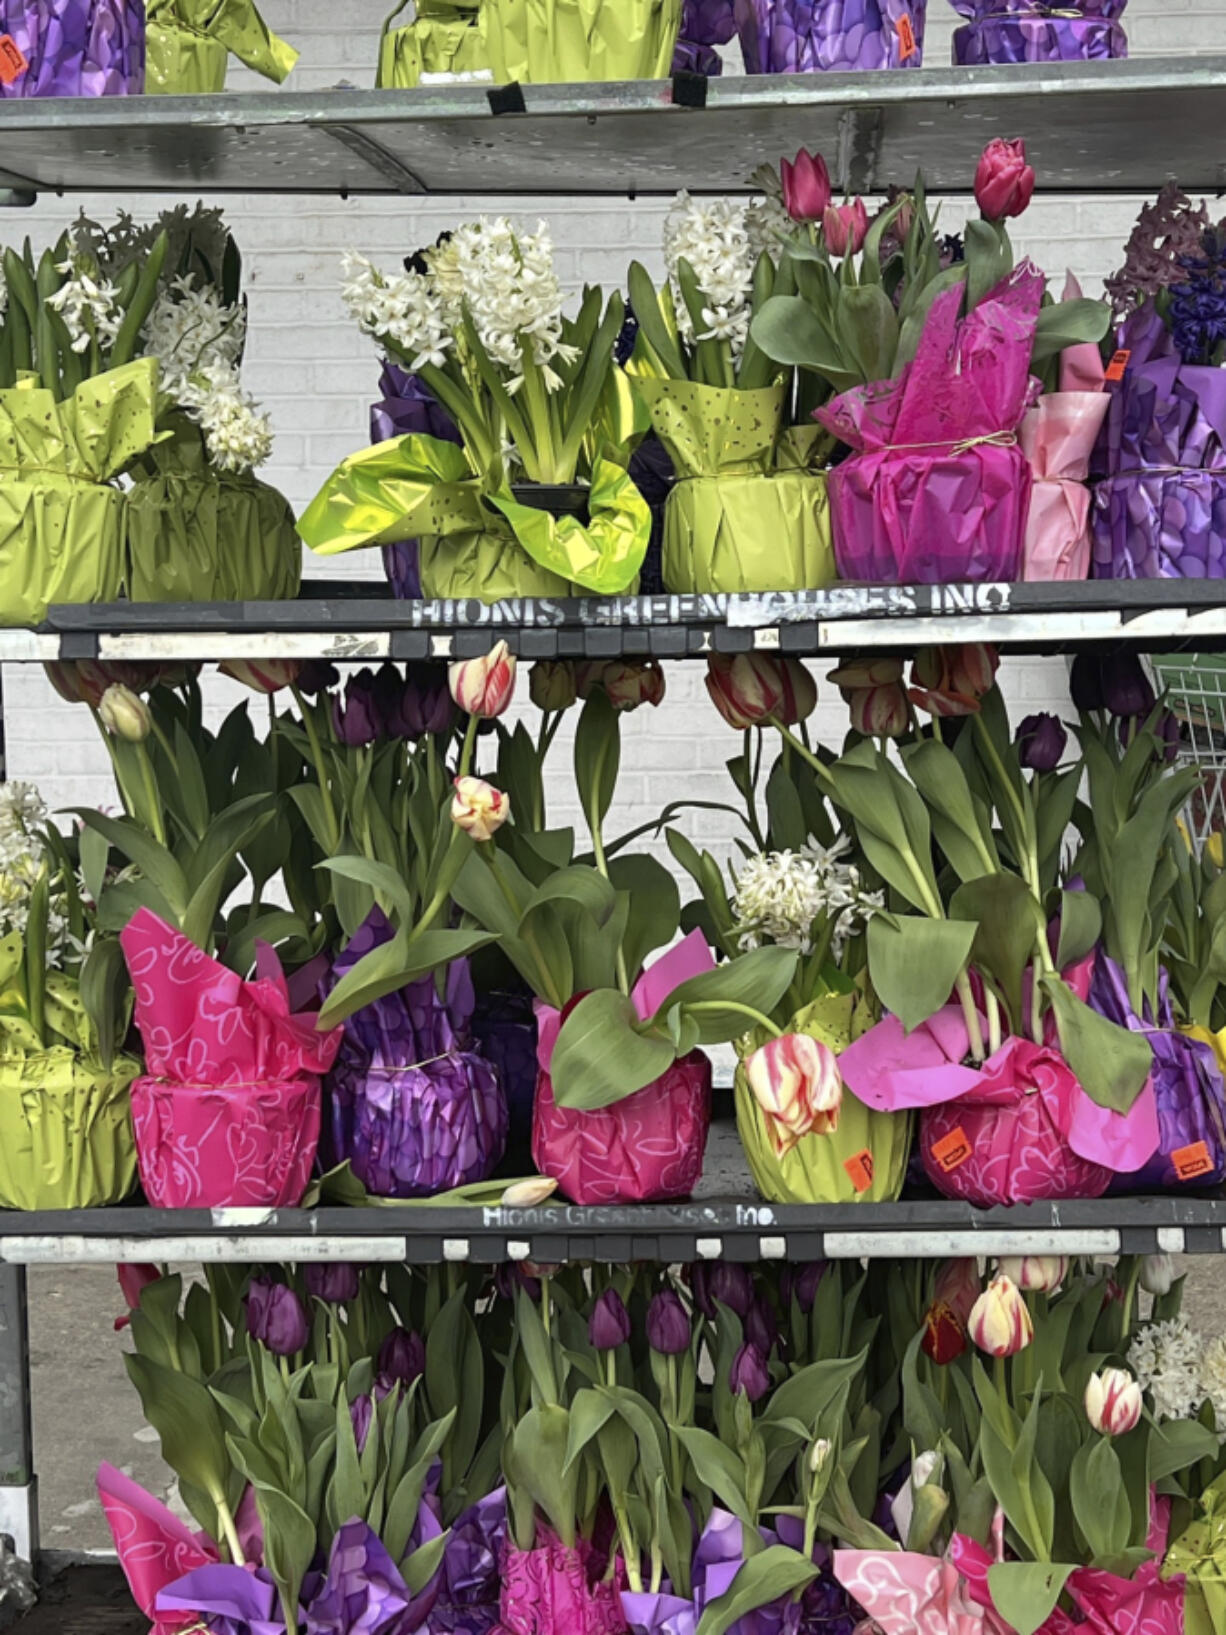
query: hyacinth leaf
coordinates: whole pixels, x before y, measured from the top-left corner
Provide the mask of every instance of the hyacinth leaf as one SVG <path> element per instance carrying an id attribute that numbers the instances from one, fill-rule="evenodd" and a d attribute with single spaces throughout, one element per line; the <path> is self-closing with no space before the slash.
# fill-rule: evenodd
<path id="1" fill-rule="evenodd" d="M 1081 1001 L 1058 975 L 1046 974 L 1041 980 L 1055 1015 L 1062 1053 L 1086 1093 L 1101 1106 L 1124 1114 L 1131 1110 L 1150 1076 L 1153 1058 L 1152 1048 L 1142 1035 L 1116 1025 Z"/>
<path id="2" fill-rule="evenodd" d="M 580 1110 L 593 1110 L 608 1106 L 648 1086 L 668 1071 L 676 1057 L 672 1041 L 641 1033 L 637 1012 L 629 997 L 615 989 L 599 989 L 586 996 L 567 1017 L 558 1036 L 550 1066 L 555 1098 L 559 1106 Z"/>
<path id="3" fill-rule="evenodd" d="M 867 938 L 869 969 L 873 985 L 884 1006 L 899 1017 L 908 1033 L 920 1026 L 944 1006 L 969 959 L 977 930 L 975 922 L 956 920 L 939 920 L 877 913 L 869 920 Z"/>
<path id="4" fill-rule="evenodd" d="M 773 1545 L 747 1559 L 739 1569 L 729 1589 L 722 1595 L 707 1604 L 698 1625 L 697 1635 L 725 1635 L 739 1620 L 813 1582 L 819 1575 L 820 1569 L 802 1554 L 782 1545 Z"/>
<path id="5" fill-rule="evenodd" d="M 993 1604 L 1000 1617 L 1020 1635 L 1035 1635 L 1053 1611 L 1074 1566 L 1041 1562 L 1010 1562 L 996 1564 L 989 1569 L 988 1582 Z"/>

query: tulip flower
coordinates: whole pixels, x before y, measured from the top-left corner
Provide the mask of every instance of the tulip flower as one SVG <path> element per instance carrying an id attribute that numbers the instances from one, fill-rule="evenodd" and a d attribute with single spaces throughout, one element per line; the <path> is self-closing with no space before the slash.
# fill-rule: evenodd
<path id="1" fill-rule="evenodd" d="M 680 1298 L 671 1290 L 662 1290 L 654 1296 L 648 1308 L 646 1319 L 646 1330 L 648 1343 L 652 1350 L 666 1356 L 678 1355 L 687 1351 L 691 1345 L 692 1333 L 690 1319 Z"/>
<path id="2" fill-rule="evenodd" d="M 391 1331 L 383 1342 L 377 1355 L 376 1376 L 380 1382 L 389 1385 L 398 1383 L 407 1387 L 424 1374 L 426 1363 L 424 1342 L 417 1333 L 398 1327 Z"/>
<path id="3" fill-rule="evenodd" d="M 1085 1386 L 1084 1403 L 1087 1419 L 1094 1430 L 1110 1437 L 1125 1435 L 1137 1426 L 1143 1414 L 1143 1400 L 1141 1386 L 1126 1369 L 1108 1368 L 1100 1374 L 1092 1375 Z"/>
<path id="4" fill-rule="evenodd" d="M 512 1300 L 520 1289 L 526 1293 L 533 1302 L 539 1302 L 542 1292 L 542 1286 L 539 1278 L 526 1272 L 521 1263 L 509 1262 L 499 1265 L 494 1274 L 494 1288 L 500 1298 Z"/>
<path id="5" fill-rule="evenodd" d="M 374 1418 L 375 1408 L 374 1398 L 368 1394 L 355 1399 L 350 1407 L 350 1416 L 358 1454 L 363 1454 Z"/>
<path id="6" fill-rule="evenodd" d="M 775 719 L 787 725 L 796 723 L 812 712 L 817 700 L 816 686 L 810 674 L 799 661 L 763 653 L 730 655 L 716 654 L 709 659 L 706 685 L 710 697 L 726 723 L 739 731 Z"/>
<path id="7" fill-rule="evenodd" d="M 352 747 L 363 747 L 374 743 L 384 736 L 384 722 L 376 692 L 376 677 L 370 669 L 362 669 L 351 676 L 343 693 L 333 697 L 331 715 L 333 731 L 339 743 Z"/>
<path id="8" fill-rule="evenodd" d="M 1050 1293 L 1056 1291 L 1067 1277 L 1070 1262 L 1067 1257 L 1026 1256 L 1002 1258 L 999 1263 L 999 1271 L 1023 1291 Z"/>
<path id="9" fill-rule="evenodd" d="M 86 703 L 97 710 L 106 691 L 112 684 L 120 684 L 135 692 L 148 689 L 159 681 L 163 667 L 155 663 L 150 664 L 80 660 L 45 662 L 44 667 L 47 678 L 59 696 L 71 703 Z"/>
<path id="10" fill-rule="evenodd" d="M 925 1315 L 923 1336 L 921 1348 L 926 1356 L 939 1366 L 946 1366 L 962 1355 L 967 1347 L 967 1330 L 948 1304 L 942 1301 L 934 1301 Z"/>
<path id="11" fill-rule="evenodd" d="M 113 1326 L 117 1333 L 130 1326 L 130 1314 L 139 1309 L 142 1291 L 150 1284 L 159 1281 L 163 1274 L 157 1265 L 125 1263 L 116 1268 L 121 1291 L 127 1310 L 125 1314 L 115 1319 Z"/>
<path id="12" fill-rule="evenodd" d="M 516 662 L 505 641 L 499 641 L 488 653 L 477 658 L 453 663 L 449 669 L 449 683 L 452 696 L 458 706 L 469 715 L 481 719 L 494 719 L 504 714 L 512 699 L 515 690 Z"/>
<path id="13" fill-rule="evenodd" d="M 665 695 L 665 675 L 658 661 L 646 660 L 639 662 L 612 662 L 606 665 L 600 679 L 600 684 L 617 712 L 629 712 L 643 704 L 660 705 Z"/>
<path id="14" fill-rule="evenodd" d="M 306 1311 L 300 1299 L 288 1286 L 260 1278 L 251 1280 L 245 1299 L 247 1329 L 249 1334 L 276 1355 L 290 1356 L 304 1349 L 308 1342 L 310 1329 Z"/>
<path id="15" fill-rule="evenodd" d="M 510 815 L 510 801 L 508 795 L 481 779 L 470 775 L 454 779 L 454 794 L 451 810 L 452 822 L 478 842 L 489 841 Z"/>
<path id="16" fill-rule="evenodd" d="M 105 690 L 98 708 L 99 718 L 108 733 L 129 743 L 145 742 L 152 730 L 152 717 L 147 702 L 122 684 L 113 684 Z"/>
<path id="17" fill-rule="evenodd" d="M 973 715 L 979 713 L 981 697 L 992 688 L 1000 660 L 995 649 L 985 644 L 963 644 L 959 646 L 934 647 L 922 649 L 913 661 L 910 694 L 911 702 L 938 718 L 953 718 Z"/>
<path id="18" fill-rule="evenodd" d="M 1021 139 L 1011 140 L 997 138 L 988 143 L 979 161 L 974 182 L 974 194 L 985 221 L 996 222 L 1021 215 L 1030 203 L 1036 184 L 1036 174 L 1026 160 L 1025 142 Z"/>
<path id="19" fill-rule="evenodd" d="M 729 1384 L 733 1395 L 744 1392 L 751 1403 L 759 1400 L 770 1389 L 770 1378 L 766 1359 L 753 1343 L 746 1342 L 737 1351 L 730 1372 Z"/>
<path id="20" fill-rule="evenodd" d="M 539 661 L 533 665 L 529 680 L 529 691 L 531 702 L 543 711 L 554 712 L 567 710 L 576 703 L 578 695 L 576 670 L 573 662 L 564 661 Z"/>
<path id="21" fill-rule="evenodd" d="M 1139 658 L 1130 652 L 1109 655 L 1081 654 L 1074 659 L 1070 677 L 1070 690 L 1073 702 L 1079 710 L 1089 713 L 1104 711 L 1116 717 L 1148 716 L 1156 703 L 1154 691 Z"/>
<path id="22" fill-rule="evenodd" d="M 760 1298 L 756 1298 L 751 1306 L 744 1323 L 745 1338 L 755 1346 L 768 1359 L 779 1340 L 779 1326 L 773 1310 L 769 1304 Z"/>
<path id="23" fill-rule="evenodd" d="M 767 1126 L 776 1155 L 782 1158 L 806 1135 L 836 1132 L 844 1090 L 835 1055 L 827 1045 L 805 1034 L 791 1034 L 768 1041 L 747 1059 L 744 1070 L 750 1090 L 767 1116 Z"/>
<path id="24" fill-rule="evenodd" d="M 1020 764 L 1024 768 L 1042 773 L 1055 770 L 1063 756 L 1068 740 L 1067 730 L 1055 714 L 1039 713 L 1025 717 L 1019 725 L 1016 736 Z"/>
<path id="25" fill-rule="evenodd" d="M 297 690 L 306 697 L 314 697 L 338 685 L 340 677 L 337 667 L 327 661 L 307 660 L 303 664 L 296 683 Z"/>
<path id="26" fill-rule="evenodd" d="M 777 661 L 780 667 L 783 692 L 783 698 L 775 717 L 785 726 L 792 726 L 808 718 L 817 705 L 817 690 L 815 681 L 805 665 L 797 659 L 785 657 Z"/>
<path id="27" fill-rule="evenodd" d="M 399 719 L 402 730 L 398 735 L 414 739 L 429 735 L 441 735 L 449 732 L 455 721 L 455 708 L 449 690 L 445 668 L 440 664 L 423 663 L 410 665 L 400 703 Z"/>
<path id="28" fill-rule="evenodd" d="M 614 1288 L 608 1288 L 597 1300 L 590 1316 L 588 1328 L 589 1341 L 595 1350 L 602 1352 L 611 1352 L 629 1341 L 631 1333 L 631 1321 L 623 1300 Z"/>
<path id="29" fill-rule="evenodd" d="M 300 660 L 285 660 L 263 659 L 258 661 L 228 660 L 219 665 L 220 672 L 262 694 L 269 695 L 296 684 L 305 664 Z"/>
<path id="30" fill-rule="evenodd" d="M 869 224 L 866 206 L 862 198 L 858 197 L 851 203 L 837 206 L 832 204 L 828 205 L 822 217 L 822 237 L 832 255 L 838 257 L 858 254 L 863 246 Z"/>
<path id="31" fill-rule="evenodd" d="M 557 1190 L 558 1182 L 553 1177 L 535 1176 L 519 1182 L 513 1183 L 506 1188 L 500 1201 L 503 1207 L 532 1208 L 538 1207 L 550 1198 Z"/>
<path id="32" fill-rule="evenodd" d="M 831 183 L 825 159 L 802 148 L 797 154 L 794 161 L 781 160 L 780 170 L 784 204 L 790 218 L 797 223 L 820 222 L 832 200 Z"/>
<path id="33" fill-rule="evenodd" d="M 806 1316 L 812 1312 L 819 1286 L 827 1270 L 827 1264 L 824 1260 L 806 1263 L 794 1277 L 792 1292 L 802 1313 Z"/>
<path id="34" fill-rule="evenodd" d="M 1212 866 L 1220 871 L 1226 868 L 1226 847 L 1222 831 L 1215 831 L 1205 842 L 1204 852 Z"/>
<path id="35" fill-rule="evenodd" d="M 1173 1258 L 1170 1254 L 1151 1254 L 1143 1258 L 1140 1273 L 1140 1283 L 1143 1290 L 1154 1296 L 1163 1296 L 1169 1293 L 1175 1278 L 1175 1270 Z"/>
<path id="36" fill-rule="evenodd" d="M 754 1297 L 753 1282 L 747 1267 L 737 1262 L 720 1261 L 715 1263 L 697 1262 L 690 1268 L 690 1281 L 697 1307 L 709 1320 L 716 1317 L 716 1301 L 727 1307 L 743 1320 L 747 1316 Z"/>
<path id="37" fill-rule="evenodd" d="M 847 695 L 852 729 L 866 737 L 897 738 L 907 731 L 910 720 L 907 693 L 901 685 L 889 685 L 850 691 Z"/>
<path id="38" fill-rule="evenodd" d="M 900 684 L 903 678 L 904 668 L 903 661 L 896 657 L 867 657 L 851 660 L 829 673 L 827 679 L 847 695 L 853 692 Z"/>
<path id="39" fill-rule="evenodd" d="M 359 1293 L 360 1279 L 358 1267 L 351 1263 L 321 1263 L 307 1265 L 304 1272 L 305 1285 L 308 1294 L 329 1304 L 340 1304 L 356 1299 Z"/>
<path id="40" fill-rule="evenodd" d="M 998 1275 L 974 1304 L 968 1324 L 969 1337 L 978 1348 L 986 1354 L 999 1358 L 1012 1356 L 1029 1346 L 1033 1339 L 1033 1326 L 1030 1315 L 1020 1291 L 1008 1276 Z"/>
<path id="41" fill-rule="evenodd" d="M 829 1462 L 833 1452 L 833 1444 L 826 1438 L 815 1438 L 810 1448 L 807 1460 L 809 1472 L 813 1475 L 819 1475 Z"/>

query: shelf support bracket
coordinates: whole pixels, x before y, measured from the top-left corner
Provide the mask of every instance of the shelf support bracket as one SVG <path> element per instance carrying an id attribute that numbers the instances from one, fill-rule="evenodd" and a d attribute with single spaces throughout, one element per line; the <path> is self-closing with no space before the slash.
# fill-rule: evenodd
<path id="1" fill-rule="evenodd" d="M 398 193 L 424 195 L 428 190 L 421 178 L 382 145 L 353 126 L 341 124 L 321 124 L 318 128 L 367 162 L 371 167 L 392 184 Z"/>
<path id="2" fill-rule="evenodd" d="M 837 170 L 841 185 L 849 194 L 871 194 L 879 190 L 877 180 L 884 135 L 884 113 L 882 107 L 847 108 L 839 117 Z"/>

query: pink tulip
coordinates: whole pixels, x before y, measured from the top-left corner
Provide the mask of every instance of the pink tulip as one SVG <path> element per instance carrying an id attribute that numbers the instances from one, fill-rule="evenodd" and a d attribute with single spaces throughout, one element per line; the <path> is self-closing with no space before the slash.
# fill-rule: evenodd
<path id="1" fill-rule="evenodd" d="M 1126 1369 L 1108 1368 L 1100 1374 L 1092 1375 L 1085 1386 L 1084 1403 L 1087 1419 L 1095 1431 L 1111 1437 L 1125 1435 L 1139 1424 L 1144 1409 L 1141 1386 Z"/>
<path id="2" fill-rule="evenodd" d="M 792 220 L 801 223 L 821 221 L 831 201 L 832 191 L 827 167 L 823 158 L 802 148 L 797 154 L 794 162 L 783 159 L 781 163 L 781 176 L 785 208 Z"/>
<path id="3" fill-rule="evenodd" d="M 454 779 L 454 794 L 451 810 L 452 821 L 478 842 L 489 841 L 510 815 L 510 801 L 508 796 L 484 780 L 473 776 L 464 776 Z"/>
<path id="4" fill-rule="evenodd" d="M 863 246 L 869 225 L 867 210 L 862 198 L 858 197 L 850 204 L 828 205 L 822 217 L 822 236 L 831 254 L 837 257 L 857 254 Z"/>
<path id="5" fill-rule="evenodd" d="M 162 1273 L 157 1265 L 121 1262 L 116 1268 L 122 1296 L 125 1302 L 128 1314 L 139 1309 L 142 1291 L 150 1284 L 160 1280 Z M 114 1320 L 114 1327 L 117 1333 L 130 1325 L 130 1315 L 124 1315 Z"/>
<path id="6" fill-rule="evenodd" d="M 735 729 L 743 730 L 773 718 L 790 725 L 806 718 L 816 705 L 817 693 L 813 678 L 799 661 L 765 653 L 756 652 L 736 655 L 714 654 L 708 661 L 706 684 L 709 695 L 724 720 Z"/>
<path id="7" fill-rule="evenodd" d="M 515 690 L 516 662 L 505 641 L 499 641 L 488 653 L 477 658 L 452 663 L 449 668 L 449 685 L 454 702 L 470 716 L 482 719 L 494 719 L 502 715 L 510 704 Z"/>
<path id="8" fill-rule="evenodd" d="M 998 138 L 989 142 L 980 159 L 975 176 L 974 193 L 984 218 L 991 223 L 1007 218 L 1020 216 L 1030 203 L 1036 185 L 1036 174 L 1027 162 L 1024 139 L 1010 141 Z"/>
<path id="9" fill-rule="evenodd" d="M 848 692 L 847 697 L 853 729 L 866 737 L 900 737 L 907 729 L 910 719 L 906 691 L 899 685 L 888 685 Z"/>
<path id="10" fill-rule="evenodd" d="M 647 660 L 638 662 L 613 661 L 606 665 L 598 680 L 617 712 L 629 712 L 644 704 L 659 705 L 665 696 L 665 675 L 658 661 Z"/>
<path id="11" fill-rule="evenodd" d="M 747 1059 L 744 1070 L 749 1087 L 767 1117 L 768 1129 L 776 1155 L 783 1158 L 805 1135 L 834 1133 L 837 1128 L 844 1089 L 834 1053 L 824 1044 L 808 1035 L 792 1034 L 768 1041 Z"/>
<path id="12" fill-rule="evenodd" d="M 980 1350 L 994 1357 L 1007 1357 L 1017 1354 L 1033 1342 L 1033 1324 L 1024 1300 L 1016 1285 L 1007 1276 L 997 1275 L 972 1308 L 968 1325 L 969 1337 Z"/>

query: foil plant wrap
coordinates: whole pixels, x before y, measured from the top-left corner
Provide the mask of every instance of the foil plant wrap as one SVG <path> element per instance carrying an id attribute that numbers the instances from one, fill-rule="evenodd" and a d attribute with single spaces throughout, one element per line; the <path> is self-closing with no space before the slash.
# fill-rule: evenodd
<path id="1" fill-rule="evenodd" d="M 756 1187 L 769 1202 L 795 1204 L 885 1202 L 899 1198 L 906 1175 L 913 1123 L 910 1113 L 872 1110 L 845 1087 L 836 1132 L 806 1135 L 782 1158 L 776 1154 L 769 1133 L 769 1119 L 750 1090 L 744 1070 L 745 1058 L 770 1037 L 759 1028 L 737 1046 L 740 1060 L 735 1077 L 735 1100 L 738 1131 Z M 792 1019 L 785 1031 L 813 1036 L 839 1055 L 865 1030 L 865 1013 L 853 993 L 832 992 L 812 1002 Z"/>
<path id="2" fill-rule="evenodd" d="M 455 422 L 418 378 L 389 361 L 385 363 L 380 379 L 381 398 L 371 406 L 370 431 L 372 445 L 413 432 L 460 444 L 462 440 Z M 422 592 L 418 541 L 413 539 L 384 545 L 382 549 L 384 571 L 395 597 L 404 600 L 420 599 Z"/>
<path id="3" fill-rule="evenodd" d="M 582 1536 L 574 1547 L 566 1547 L 547 1527 L 538 1525 L 536 1547 L 521 1551 L 508 1538 L 503 1542 L 500 1623 L 495 1626 L 495 1635 L 625 1635 L 626 1625 L 615 1581 L 605 1576 L 605 1558 Z"/>
<path id="4" fill-rule="evenodd" d="M 723 63 L 715 47 L 727 44 L 736 34 L 734 0 L 684 0 L 679 37 L 674 53 L 672 73 L 687 71 L 713 77 L 723 74 Z"/>
<path id="5" fill-rule="evenodd" d="M 64 1046 L 38 1051 L 10 1048 L 6 1040 L 0 1051 L 0 1207 L 25 1210 L 78 1209 L 120 1204 L 136 1189 L 137 1155 L 133 1134 L 130 1086 L 141 1070 L 138 1061 L 118 1056 L 107 1068 L 96 1056 Z"/>
<path id="6" fill-rule="evenodd" d="M 433 976 L 424 977 L 366 1007 L 345 1021 L 337 1059 L 328 1080 L 331 1155 L 336 1163 L 346 1160 L 371 1195 L 390 1198 L 421 1198 L 488 1178 L 504 1153 L 507 1134 L 507 1106 L 494 1066 L 470 1046 L 470 1028 L 475 999 L 468 963 L 460 959 L 447 966 L 442 994 Z M 340 979 L 368 952 L 392 939 L 392 929 L 380 910 L 374 909 L 333 965 L 333 978 Z"/>
<path id="7" fill-rule="evenodd" d="M 521 1171 L 514 1155 L 522 1153 L 526 1161 L 530 1146 L 537 1074 L 537 1033 L 531 994 L 526 988 L 521 991 L 479 991 L 472 1020 L 473 1035 L 479 1052 L 495 1067 L 506 1100 L 508 1113 L 508 1151 L 515 1174 Z"/>
<path id="8" fill-rule="evenodd" d="M 927 0 L 734 0 L 746 71 L 753 74 L 916 68 L 921 66 Z"/>
<path id="9" fill-rule="evenodd" d="M 829 488 L 839 575 L 846 580 L 878 583 L 1009 582 L 1017 577 L 1030 498 L 1031 470 L 1017 443 L 1017 432 L 1034 392 L 1029 363 L 1045 279 L 1025 260 L 967 316 L 960 320 L 961 288 L 945 291 L 932 303 L 915 358 L 893 379 L 855 388 L 815 411 L 817 420 L 856 452 L 830 473 Z"/>
<path id="10" fill-rule="evenodd" d="M 955 10 L 967 20 L 953 35 L 953 64 L 971 65 L 1112 59 L 1128 56 L 1127 39 L 1119 20 L 1128 0 L 1061 0 L 1055 4 L 1045 4 L 1040 0 L 951 0 Z"/>
<path id="11" fill-rule="evenodd" d="M 28 65 L 7 83 L 0 83 L 0 98 L 135 95 L 144 93 L 146 74 L 146 22 L 144 0 L 0 0 L 0 34 L 9 36 Z"/>
<path id="12" fill-rule="evenodd" d="M 480 23 L 489 65 L 499 83 L 567 83 L 665 78 L 669 73 L 680 29 L 682 0 L 483 0 Z"/>
<path id="13" fill-rule="evenodd" d="M 190 1620 L 180 1617 L 159 1618 L 156 1607 L 159 1594 L 187 1574 L 217 1561 L 216 1551 L 205 1535 L 192 1532 L 164 1503 L 112 1465 L 101 1463 L 96 1480 L 99 1499 L 126 1579 L 135 1603 L 154 1625 L 151 1635 L 172 1635 L 187 1628 Z"/>
<path id="14" fill-rule="evenodd" d="M 499 1488 L 463 1512 L 451 1526 L 444 1552 L 438 1597 L 431 1611 L 428 1627 L 431 1635 L 487 1635 L 499 1621 L 502 1562 L 507 1536 L 505 1489 Z"/>
<path id="15" fill-rule="evenodd" d="M 1123 377 L 1108 386 L 1110 404 L 1092 468 L 1101 479 L 1095 487 L 1092 516 L 1093 571 L 1096 578 L 1226 577 L 1226 373 L 1217 368 L 1183 363 L 1166 325 L 1151 304 L 1132 314 L 1117 330 L 1116 343 Z"/>
<path id="16" fill-rule="evenodd" d="M 261 944 L 255 980 L 246 981 L 216 961 L 149 910 L 142 907 L 119 936 L 135 989 L 135 1016 L 145 1048 L 146 1073 L 132 1085 L 132 1111 L 142 1186 L 151 1205 L 167 1208 L 296 1205 L 306 1189 L 317 1150 L 321 1112 L 321 1076 L 331 1066 L 340 1043 L 340 1029 L 318 1033 L 314 1013 L 293 1013 L 286 982 L 272 949 Z"/>
<path id="17" fill-rule="evenodd" d="M 1171 1544 L 1162 1566 L 1163 1579 L 1172 1587 L 1185 1589 L 1183 1629 L 1186 1635 L 1214 1635 L 1226 1625 L 1226 1475 L 1219 1475 L 1202 1493 L 1196 1507 L 1197 1513 Z"/>
<path id="18" fill-rule="evenodd" d="M 475 4 L 454 3 L 450 0 L 415 0 L 413 21 L 393 26 L 404 9 L 403 3 L 384 23 L 376 84 L 380 88 L 412 88 L 422 83 L 425 77 L 491 77 L 487 52 Z"/>
<path id="19" fill-rule="evenodd" d="M 1120 966 L 1101 951 L 1095 963 L 1088 999 L 1090 1006 L 1112 1021 L 1144 1035 L 1153 1049 L 1152 1085 L 1157 1104 L 1160 1137 L 1158 1150 L 1142 1168 L 1118 1178 L 1117 1190 L 1142 1192 L 1218 1185 L 1226 1176 L 1226 1088 L 1214 1048 L 1176 1028 L 1165 972 L 1161 973 L 1156 1019 L 1147 1008 L 1144 1019 L 1138 1018 L 1129 1001 L 1127 981 Z"/>
<path id="20" fill-rule="evenodd" d="M 224 90 L 228 59 L 231 54 L 253 71 L 278 84 L 284 81 L 298 60 L 299 52 L 268 28 L 252 0 L 147 0 L 147 89 L 150 94 L 200 94 Z"/>

